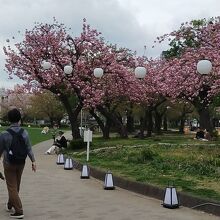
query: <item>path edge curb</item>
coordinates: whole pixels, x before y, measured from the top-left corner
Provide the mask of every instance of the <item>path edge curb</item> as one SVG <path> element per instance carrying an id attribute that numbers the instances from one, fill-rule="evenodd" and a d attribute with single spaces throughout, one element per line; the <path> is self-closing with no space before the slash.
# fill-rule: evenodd
<path id="1" fill-rule="evenodd" d="M 151 197 L 163 201 L 164 189 L 151 185 L 129 180 L 118 176 L 115 176 L 113 173 L 114 179 L 114 185 L 123 189 L 137 193 L 142 195 Z M 180 201 L 180 206 L 184 206 L 189 208 L 196 207 L 194 209 L 218 216 L 220 216 L 220 203 L 212 200 L 203 199 L 191 196 L 182 192 L 178 192 L 178 196 Z M 90 169 L 90 175 L 94 178 L 104 181 L 105 176 L 105 172 L 93 167 L 89 165 L 88 165 Z M 75 168 L 81 172 L 82 168 L 83 164 L 79 163 L 78 161 L 74 160 L 75 164 Z M 219 206 L 210 205 L 214 203 L 218 205 Z M 206 205 L 201 205 L 204 204 Z"/>

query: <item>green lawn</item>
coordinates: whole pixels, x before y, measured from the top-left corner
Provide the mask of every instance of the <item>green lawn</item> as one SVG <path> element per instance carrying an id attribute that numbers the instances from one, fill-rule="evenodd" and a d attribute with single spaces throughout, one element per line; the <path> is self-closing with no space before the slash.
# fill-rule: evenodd
<path id="1" fill-rule="evenodd" d="M 170 181 L 174 183 L 179 191 L 183 191 L 196 196 L 220 201 L 220 145 L 219 141 L 204 142 L 192 139 L 194 135 L 184 135 L 172 134 L 168 134 L 143 140 L 131 138 L 125 140 L 118 138 L 111 138 L 110 140 L 106 140 L 96 137 L 93 141 L 91 149 L 106 148 L 99 151 L 90 153 L 90 159 L 89 164 L 105 171 L 109 169 L 116 175 L 124 177 L 133 180 L 145 183 L 149 183 L 164 188 Z M 74 158 L 84 163 L 86 159 L 86 153 L 81 150 L 79 151 L 69 149 L 66 153 L 70 155 Z"/>
<path id="2" fill-rule="evenodd" d="M 219 139 L 214 141 L 204 142 L 198 140 L 194 140 L 195 134 L 183 135 L 176 132 L 171 132 L 161 135 L 159 135 L 148 138 L 143 139 L 133 138 L 133 136 L 131 136 L 127 139 L 122 139 L 118 137 L 113 137 L 109 139 L 111 140 L 101 138 L 103 137 L 95 136 L 94 134 L 92 145 L 91 147 L 94 149 L 102 147 L 120 146 L 120 145 L 124 146 L 133 145 L 154 144 L 165 145 L 180 145 L 208 145 L 206 144 L 213 145 L 219 145 L 220 147 L 220 137 Z"/>
<path id="3" fill-rule="evenodd" d="M 31 128 L 33 127 L 27 128 L 29 127 L 23 127 L 28 131 L 30 138 L 32 146 L 33 145 L 34 145 L 43 141 L 48 140 L 52 138 L 52 136 L 50 132 L 49 133 L 45 135 L 41 134 L 42 128 L 33 128 L 35 127 Z M 6 127 L 0 127 L 0 132 L 5 130 L 6 129 L 8 128 Z"/>

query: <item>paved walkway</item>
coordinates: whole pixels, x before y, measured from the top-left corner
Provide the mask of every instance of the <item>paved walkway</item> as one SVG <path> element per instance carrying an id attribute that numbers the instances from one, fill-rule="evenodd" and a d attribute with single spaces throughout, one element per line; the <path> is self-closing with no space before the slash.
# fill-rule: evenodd
<path id="1" fill-rule="evenodd" d="M 41 143 L 33 147 L 37 161 L 37 172 L 33 174 L 29 160 L 27 162 L 23 177 L 21 188 L 21 196 L 24 208 L 25 219 L 32 220 L 91 220 L 150 220 L 220 220 L 220 218 L 201 212 L 183 207 L 174 210 L 166 209 L 161 206 L 161 201 L 151 198 L 146 197 L 141 195 L 118 188 L 112 191 L 107 191 L 103 190 L 103 182 L 97 180 L 92 178 L 84 180 L 80 179 L 80 172 L 77 170 L 68 171 L 63 169 L 63 166 L 56 166 L 56 156 L 52 155 L 44 155 L 44 152 L 52 145 L 52 139 Z M 4 182 L 0 181 L 0 219 L 3 220 L 9 219 L 9 215 L 4 209 L 5 203 L 7 199 L 6 187 Z M 2 165 L 0 168 L 2 170 Z"/>

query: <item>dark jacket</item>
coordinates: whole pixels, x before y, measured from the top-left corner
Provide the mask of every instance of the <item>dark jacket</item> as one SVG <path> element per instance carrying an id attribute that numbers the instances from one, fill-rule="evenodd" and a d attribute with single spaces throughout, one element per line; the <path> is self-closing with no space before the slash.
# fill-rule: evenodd
<path id="1" fill-rule="evenodd" d="M 201 130 L 196 133 L 196 138 L 199 139 L 204 139 L 204 131 Z"/>
<path id="2" fill-rule="evenodd" d="M 67 139 L 63 136 L 62 135 L 60 139 L 56 139 L 57 146 L 61 148 L 67 148 Z"/>

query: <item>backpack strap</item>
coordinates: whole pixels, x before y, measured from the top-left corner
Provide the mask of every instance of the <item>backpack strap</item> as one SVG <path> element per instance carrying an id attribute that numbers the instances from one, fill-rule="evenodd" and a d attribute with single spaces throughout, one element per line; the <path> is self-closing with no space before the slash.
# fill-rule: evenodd
<path id="1" fill-rule="evenodd" d="M 22 135 L 24 131 L 23 127 L 22 129 L 21 127 L 18 133 L 20 135 Z"/>
<path id="2" fill-rule="evenodd" d="M 12 136 L 17 135 L 22 135 L 24 131 L 24 129 L 22 128 L 18 131 L 20 132 L 16 132 L 12 129 L 10 128 L 9 127 L 6 131 L 10 133 Z"/>

